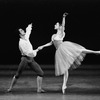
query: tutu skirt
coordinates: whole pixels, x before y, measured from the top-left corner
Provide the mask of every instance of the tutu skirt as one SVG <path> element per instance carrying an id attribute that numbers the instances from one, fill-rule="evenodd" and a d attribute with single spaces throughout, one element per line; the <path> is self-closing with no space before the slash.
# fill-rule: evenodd
<path id="1" fill-rule="evenodd" d="M 86 49 L 82 46 L 78 44 L 72 42 L 66 41 L 64 42 L 62 42 L 58 47 L 55 54 L 55 75 L 58 76 L 64 74 L 66 70 L 70 69 L 70 68 L 74 69 L 78 67 L 80 65 L 84 58 L 86 54 L 81 51 L 85 50 Z"/>

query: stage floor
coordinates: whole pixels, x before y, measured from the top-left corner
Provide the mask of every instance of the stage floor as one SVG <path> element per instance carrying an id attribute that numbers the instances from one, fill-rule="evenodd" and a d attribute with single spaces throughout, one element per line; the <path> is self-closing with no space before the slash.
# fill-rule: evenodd
<path id="1" fill-rule="evenodd" d="M 46 77 L 45 75 L 43 82 L 43 89 L 47 92 L 45 93 L 37 93 L 36 90 L 36 76 L 26 76 L 28 77 L 21 76 L 18 80 L 18 81 L 12 91 L 13 92 L 7 93 L 7 90 L 10 84 L 12 77 L 0 77 L 0 100 L 100 100 L 100 76 L 69 76 L 67 87 L 68 86 L 67 90 L 66 88 L 66 93 L 64 96 L 61 91 L 62 80 L 62 76 L 58 77 L 53 76 L 53 77 L 48 76 Z"/>

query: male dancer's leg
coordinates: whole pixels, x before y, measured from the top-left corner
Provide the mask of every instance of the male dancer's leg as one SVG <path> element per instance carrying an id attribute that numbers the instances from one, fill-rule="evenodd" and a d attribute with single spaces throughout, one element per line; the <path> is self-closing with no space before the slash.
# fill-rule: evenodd
<path id="1" fill-rule="evenodd" d="M 38 93 L 45 92 L 42 88 L 42 81 L 44 74 L 44 73 L 38 63 L 36 63 L 33 59 L 32 63 L 29 63 L 29 66 L 36 72 L 37 76 L 37 91 Z"/>
<path id="2" fill-rule="evenodd" d="M 26 58 L 22 57 L 21 60 L 20 64 L 19 65 L 18 69 L 11 82 L 9 89 L 6 91 L 10 92 L 15 84 L 16 84 L 17 80 L 20 76 L 23 70 L 27 64 L 27 62 Z"/>

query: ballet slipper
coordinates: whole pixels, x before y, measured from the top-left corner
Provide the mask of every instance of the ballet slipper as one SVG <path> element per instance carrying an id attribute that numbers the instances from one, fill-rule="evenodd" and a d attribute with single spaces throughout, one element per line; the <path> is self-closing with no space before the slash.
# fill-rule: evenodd
<path id="1" fill-rule="evenodd" d="M 67 86 L 62 86 L 62 93 L 65 94 L 65 89 L 66 91 Z"/>
<path id="2" fill-rule="evenodd" d="M 97 51 L 98 54 L 100 54 L 100 51 Z"/>
<path id="3" fill-rule="evenodd" d="M 12 88 L 8 88 L 7 91 L 7 92 L 11 92 Z"/>
<path id="4" fill-rule="evenodd" d="M 38 93 L 45 93 L 46 91 L 42 89 L 38 89 L 37 92 Z"/>

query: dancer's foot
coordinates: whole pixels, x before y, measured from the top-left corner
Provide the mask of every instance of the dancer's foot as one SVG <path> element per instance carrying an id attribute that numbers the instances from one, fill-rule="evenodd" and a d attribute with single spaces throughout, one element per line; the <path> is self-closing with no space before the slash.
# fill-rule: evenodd
<path id="1" fill-rule="evenodd" d="M 67 86 L 62 86 L 62 93 L 65 94 L 65 89 L 66 91 Z"/>
<path id="2" fill-rule="evenodd" d="M 97 51 L 97 54 L 100 54 L 100 51 Z"/>
<path id="3" fill-rule="evenodd" d="M 8 88 L 7 91 L 7 92 L 11 92 L 12 88 Z"/>
<path id="4" fill-rule="evenodd" d="M 38 89 L 37 92 L 38 93 L 45 93 L 46 91 L 42 89 Z"/>

